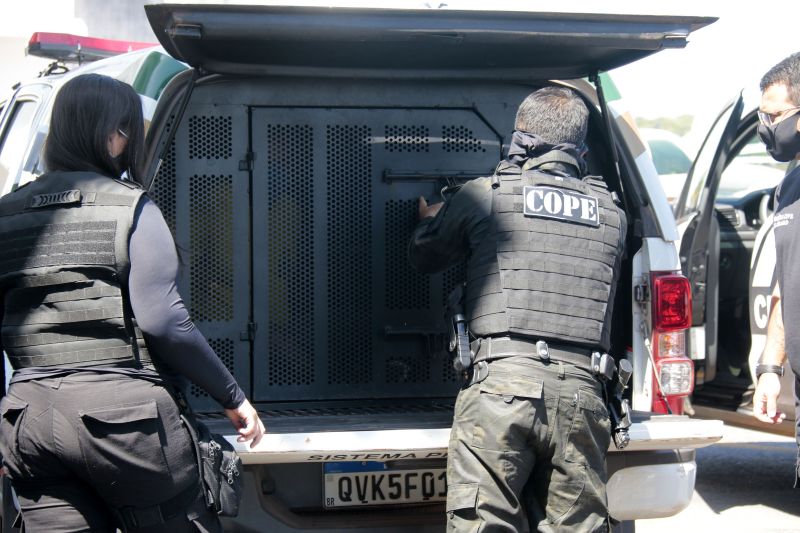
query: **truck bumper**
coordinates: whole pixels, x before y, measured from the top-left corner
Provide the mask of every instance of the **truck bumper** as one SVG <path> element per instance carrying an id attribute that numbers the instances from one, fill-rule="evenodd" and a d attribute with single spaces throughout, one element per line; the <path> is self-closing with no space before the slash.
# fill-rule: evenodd
<path id="1" fill-rule="evenodd" d="M 240 454 L 244 464 L 265 464 L 310 462 L 417 459 L 446 457 L 450 428 L 404 429 L 361 431 L 327 431 L 300 433 L 267 433 L 253 449 L 244 443 L 236 442 L 236 435 L 225 435 Z M 653 415 L 646 413 L 634 413 L 633 422 L 629 430 L 630 444 L 621 452 L 612 445 L 609 450 L 610 454 L 646 451 L 685 450 L 705 447 L 722 439 L 723 421 L 692 419 L 685 416 Z"/>
<path id="2" fill-rule="evenodd" d="M 722 421 L 692 419 L 685 416 L 653 415 L 646 413 L 635 413 L 630 431 L 630 444 L 623 450 L 618 450 L 612 446 L 607 457 L 609 511 L 616 520 L 629 520 L 672 516 L 689 505 L 694 489 L 696 472 L 695 449 L 707 446 L 722 439 Z M 236 447 L 245 465 L 299 463 L 317 463 L 335 461 L 395 461 L 446 458 L 450 428 L 359 431 L 336 431 L 297 433 L 267 433 L 254 448 L 238 442 L 233 434 L 225 436 Z"/>
<path id="3" fill-rule="evenodd" d="M 620 521 L 666 517 L 674 515 L 686 508 L 689 504 L 693 495 L 696 476 L 695 449 L 681 450 L 649 451 L 609 454 L 607 461 L 609 477 L 607 486 L 608 508 L 612 517 Z"/>

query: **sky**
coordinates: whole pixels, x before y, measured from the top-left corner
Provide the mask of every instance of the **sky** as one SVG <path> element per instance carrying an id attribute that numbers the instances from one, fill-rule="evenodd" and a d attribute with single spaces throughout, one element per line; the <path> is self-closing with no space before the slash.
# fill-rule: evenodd
<path id="1" fill-rule="evenodd" d="M 554 3 L 558 10 L 572 12 L 702 16 L 719 18 L 716 22 L 691 34 L 685 49 L 667 49 L 629 65 L 614 70 L 611 74 L 631 112 L 636 116 L 651 118 L 687 114 L 698 117 L 697 123 L 707 121 L 741 90 L 757 101 L 759 79 L 769 68 L 792 53 L 800 51 L 800 0 L 766 0 L 756 1 L 718 0 L 562 0 L 556 3 L 537 0 L 494 0 L 492 4 L 523 10 L 553 10 Z M 453 8 L 479 8 L 486 5 L 487 0 L 449 0 L 448 5 Z M 769 8 L 758 9 L 760 5 Z"/>
<path id="2" fill-rule="evenodd" d="M 748 94 L 758 96 L 758 80 L 771 66 L 800 48 L 800 0 L 769 0 L 740 2 L 733 0 L 605 0 L 562 0 L 554 7 L 554 3 L 537 0 L 394 0 L 300 0 L 281 2 L 264 2 L 243 0 L 235 3 L 282 3 L 362 6 L 367 7 L 420 7 L 427 4 L 434 7 L 444 4 L 453 9 L 485 9 L 488 3 L 494 9 L 542 11 L 597 12 L 636 14 L 664 14 L 720 17 L 718 21 L 692 34 L 686 48 L 666 50 L 612 72 L 612 76 L 622 94 L 628 109 L 636 116 L 651 118 L 689 114 L 697 117 L 696 123 L 702 123 L 715 113 L 741 89 L 746 89 Z M 85 24 L 72 16 L 73 0 L 29 0 L 25 2 L 1 0 L 4 4 L 4 15 L 0 20 L 0 38 L 28 38 L 33 31 L 58 31 L 85 34 Z M 36 74 L 42 62 L 27 71 L 19 65 L 20 57 L 6 59 L 7 51 L 0 49 L 0 85 L 9 77 Z"/>

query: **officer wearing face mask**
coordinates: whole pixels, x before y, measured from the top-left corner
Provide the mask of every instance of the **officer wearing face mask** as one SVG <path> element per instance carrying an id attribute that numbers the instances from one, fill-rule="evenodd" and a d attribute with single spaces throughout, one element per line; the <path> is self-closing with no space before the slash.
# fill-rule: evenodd
<path id="1" fill-rule="evenodd" d="M 792 326 L 800 322 L 800 271 L 795 267 L 800 261 L 800 167 L 796 167 L 784 179 L 776 190 L 774 224 L 775 231 L 777 283 L 771 301 L 766 345 L 756 369 L 757 386 L 754 398 L 754 415 L 765 423 L 780 423 L 785 416 L 777 410 L 777 401 L 781 388 L 780 379 L 784 372 L 784 364 L 788 360 L 794 375 L 796 400 L 800 389 L 800 329 Z M 777 64 L 765 74 L 761 81 L 762 96 L 759 111 L 758 133 L 771 156 L 778 161 L 785 162 L 800 158 L 800 53 L 796 53 Z M 796 401 L 797 440 L 800 447 L 800 401 Z M 795 487 L 800 486 L 800 454 L 795 467 Z M 784 323 L 789 324 L 789 328 L 784 329 Z"/>
<path id="2" fill-rule="evenodd" d="M 17 495 L 24 532 L 74 532 L 179 533 L 224 531 L 215 509 L 208 508 L 189 423 L 192 418 L 180 392 L 189 379 L 218 402 L 243 441 L 258 443 L 266 429 L 241 388 L 192 321 L 177 288 L 179 261 L 173 238 L 159 210 L 142 189 L 144 130 L 140 96 L 129 84 L 91 72 L 70 78 L 56 94 L 44 154 L 46 173 L 0 199 L 0 347 L 14 371 L 6 396 L 0 400 L 0 460 Z"/>
<path id="3" fill-rule="evenodd" d="M 448 451 L 447 531 L 540 531 L 571 533 L 607 531 L 606 472 L 605 459 L 611 435 L 602 382 L 589 361 L 610 349 L 613 306 L 627 229 L 626 215 L 601 176 L 589 176 L 585 159 L 589 111 L 580 96 L 567 87 L 547 86 L 534 91 L 520 103 L 506 160 L 499 163 L 493 176 L 469 181 L 443 203 L 429 204 L 420 198 L 420 220 L 409 245 L 409 260 L 421 272 L 437 272 L 466 258 L 466 284 L 450 298 L 460 301 L 473 343 L 464 350 L 473 357 L 459 366 L 469 369 L 457 399 Z"/>

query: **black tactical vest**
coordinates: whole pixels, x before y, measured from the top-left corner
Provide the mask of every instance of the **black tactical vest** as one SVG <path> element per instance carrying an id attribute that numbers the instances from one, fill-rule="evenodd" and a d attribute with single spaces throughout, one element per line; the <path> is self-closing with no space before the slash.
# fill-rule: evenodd
<path id="1" fill-rule="evenodd" d="M 468 261 L 465 306 L 471 331 L 475 336 L 518 335 L 530 338 L 571 343 L 606 350 L 610 348 L 610 329 L 615 289 L 619 274 L 626 233 L 625 214 L 615 203 L 603 180 L 598 177 L 575 178 L 561 177 L 538 170 L 523 170 L 516 165 L 504 161 L 499 165 L 493 178 L 493 201 L 491 226 L 487 237 L 471 255 Z"/>
<path id="2" fill-rule="evenodd" d="M 143 338 L 134 320 L 126 291 L 129 268 L 128 246 L 135 210 L 144 192 L 139 186 L 87 172 L 54 172 L 45 175 L 0 199 L 0 295 L 3 303 L 2 344 L 14 368 L 41 367 L 134 366 L 151 363 Z"/>

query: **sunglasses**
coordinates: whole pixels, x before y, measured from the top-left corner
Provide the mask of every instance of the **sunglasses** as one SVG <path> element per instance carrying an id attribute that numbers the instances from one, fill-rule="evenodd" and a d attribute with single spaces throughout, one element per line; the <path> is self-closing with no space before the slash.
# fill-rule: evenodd
<path id="1" fill-rule="evenodd" d="M 778 118 L 782 116 L 788 112 L 800 109 L 800 106 L 794 106 L 777 112 L 771 113 L 766 113 L 759 110 L 757 113 L 759 119 L 762 124 L 766 126 L 772 126 Z"/>

